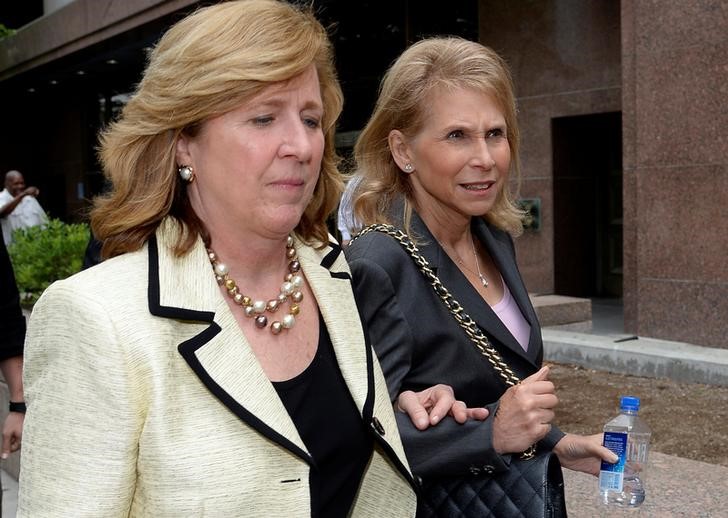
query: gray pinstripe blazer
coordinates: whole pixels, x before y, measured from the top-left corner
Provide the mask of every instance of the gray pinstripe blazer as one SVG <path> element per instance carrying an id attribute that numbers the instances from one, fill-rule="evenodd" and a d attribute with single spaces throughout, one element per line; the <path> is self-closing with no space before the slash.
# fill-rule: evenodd
<path id="1" fill-rule="evenodd" d="M 498 399 L 507 387 L 452 317 L 410 257 L 394 239 L 382 233 L 372 232 L 357 239 L 346 251 L 353 277 L 356 299 L 373 345 L 381 363 L 392 399 L 405 390 L 420 390 L 439 383 L 451 385 L 457 398 L 466 402 L 469 407 L 487 406 L 494 416 Z M 528 352 L 524 351 L 499 318 L 484 301 L 437 242 L 417 214 L 413 214 L 412 231 L 418 238 L 418 248 L 443 283 L 480 327 L 513 370 L 522 378 L 534 373 L 541 366 L 543 351 L 540 326 L 517 267 L 512 239 L 508 234 L 488 225 L 483 219 L 473 218 L 472 233 L 490 253 L 521 311 L 531 327 Z M 498 455 L 492 448 L 492 419 L 459 425 L 449 418 L 424 432 L 418 431 L 403 415 L 397 417 L 406 452 L 414 473 L 419 476 L 463 476 L 471 473 L 506 470 L 511 457 Z M 551 449 L 564 434 L 554 427 L 542 443 Z"/>

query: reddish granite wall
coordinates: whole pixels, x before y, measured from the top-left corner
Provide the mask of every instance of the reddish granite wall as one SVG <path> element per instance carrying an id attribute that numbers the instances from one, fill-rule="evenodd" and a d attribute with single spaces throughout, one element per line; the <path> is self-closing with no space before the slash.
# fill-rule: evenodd
<path id="1" fill-rule="evenodd" d="M 625 236 L 624 243 L 625 327 L 637 334 L 724 348 L 728 348 L 728 268 L 725 261 L 728 248 L 728 219 L 724 216 L 728 202 L 728 4 L 720 0 L 700 0 L 680 1 L 645 0 L 622 3 L 623 115 Z"/>
<path id="2" fill-rule="evenodd" d="M 479 0 L 480 40 L 500 52 L 512 67 L 518 97 L 522 135 L 523 197 L 541 197 L 542 229 L 518 239 L 519 264 L 531 293 L 555 293 L 553 120 L 558 117 L 622 111 L 623 290 L 626 332 L 728 349 L 725 324 L 728 317 L 728 269 L 725 256 L 728 251 L 728 220 L 723 214 L 728 203 L 728 4 L 720 0 L 642 0 L 615 2 L 595 0 L 544 0 L 536 2 L 507 2 Z"/>
<path id="3" fill-rule="evenodd" d="M 541 199 L 541 231 L 527 234 L 517 240 L 519 265 L 529 290 L 534 293 L 554 293 L 554 257 L 552 140 L 551 127 L 553 118 L 609 112 L 619 112 L 621 108 L 620 15 L 618 2 L 606 2 L 599 0 L 542 0 L 535 2 L 504 2 L 497 0 L 479 0 L 480 41 L 500 53 L 508 62 L 512 70 L 517 93 L 522 144 L 521 153 L 523 176 L 521 195 L 526 198 L 537 197 Z"/>

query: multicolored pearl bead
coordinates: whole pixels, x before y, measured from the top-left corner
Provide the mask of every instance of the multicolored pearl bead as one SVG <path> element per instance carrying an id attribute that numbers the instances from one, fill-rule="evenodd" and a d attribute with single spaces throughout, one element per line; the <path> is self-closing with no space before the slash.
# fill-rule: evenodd
<path id="1" fill-rule="evenodd" d="M 292 236 L 288 236 L 286 246 L 286 258 L 290 260 L 288 264 L 288 271 L 280 288 L 280 293 L 274 298 L 267 300 L 254 300 L 240 292 L 236 282 L 229 275 L 229 267 L 220 261 L 213 249 L 208 249 L 208 257 L 212 265 L 216 281 L 227 293 L 232 299 L 236 305 L 242 306 L 245 316 L 253 319 L 256 327 L 262 329 L 268 326 L 268 320 L 264 312 L 276 313 L 287 301 L 289 305 L 288 312 L 281 320 L 273 321 L 270 325 L 271 334 L 278 335 L 284 329 L 290 329 L 294 326 L 296 321 L 295 317 L 300 313 L 301 308 L 300 303 L 303 298 L 304 277 L 299 274 L 301 268 L 294 245 L 294 240 Z"/>

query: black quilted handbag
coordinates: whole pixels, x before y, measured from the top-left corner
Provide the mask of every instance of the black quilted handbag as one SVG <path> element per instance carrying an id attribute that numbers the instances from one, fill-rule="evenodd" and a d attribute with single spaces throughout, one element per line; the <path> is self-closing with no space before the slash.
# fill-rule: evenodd
<path id="1" fill-rule="evenodd" d="M 439 517 L 444 518 L 486 517 L 501 518 L 559 518 L 566 517 L 563 477 L 560 464 L 556 455 L 549 451 L 539 451 L 530 460 L 514 458 L 507 471 L 492 475 L 470 476 L 437 479 L 424 482 L 418 501 L 417 518 Z"/>
<path id="2" fill-rule="evenodd" d="M 507 471 L 491 475 L 487 474 L 425 480 L 418 501 L 417 517 L 466 518 L 492 517 L 497 518 L 563 518 L 567 516 L 565 502 L 563 474 L 557 457 L 552 451 L 537 451 L 535 445 L 519 456 L 514 455 Z M 478 350 L 487 360 L 508 386 L 516 385 L 520 380 L 503 359 L 477 325 L 441 282 L 410 238 L 395 226 L 376 224 L 363 229 L 355 238 L 373 231 L 382 232 L 392 237 L 406 250 L 448 310 Z"/>

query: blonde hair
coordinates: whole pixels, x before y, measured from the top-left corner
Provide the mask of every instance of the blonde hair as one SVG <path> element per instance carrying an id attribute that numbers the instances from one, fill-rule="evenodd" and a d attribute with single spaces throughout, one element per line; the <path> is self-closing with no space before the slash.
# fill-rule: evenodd
<path id="1" fill-rule="evenodd" d="M 404 198 L 404 224 L 407 232 L 414 202 L 409 176 L 402 173 L 394 161 L 388 143 L 389 132 L 395 129 L 410 137 L 416 135 L 423 127 L 431 95 L 439 88 L 477 90 L 491 96 L 503 113 L 507 127 L 507 137 L 512 155 L 511 168 L 517 184 L 520 180 L 519 137 L 512 81 L 507 64 L 493 50 L 478 43 L 455 37 L 438 37 L 419 41 L 403 52 L 386 73 L 381 83 L 379 96 L 373 114 L 358 139 L 354 152 L 358 173 L 362 178 L 355 192 L 354 211 L 357 219 L 364 225 L 375 223 L 391 223 L 393 205 L 399 198 Z M 490 223 L 516 236 L 523 231 L 523 212 L 514 204 L 514 195 L 508 182 L 501 191 L 492 209 L 483 216 Z"/>
<path id="2" fill-rule="evenodd" d="M 235 0 L 203 8 L 180 21 L 167 31 L 151 54 L 144 76 L 122 114 L 101 136 L 99 153 L 105 174 L 112 184 L 111 191 L 95 200 L 90 219 L 95 236 L 103 242 L 103 256 L 109 257 L 140 248 L 168 215 L 182 228 L 175 251 L 180 256 L 190 250 L 199 235 L 208 242 L 207 230 L 192 209 L 182 180 L 178 177 L 175 159 L 176 140 L 183 132 L 194 134 L 204 121 L 232 110 L 270 84 L 290 79 L 314 64 L 318 73 L 324 110 L 322 125 L 325 137 L 325 146 L 318 183 L 296 231 L 304 240 L 322 245 L 329 241 L 325 218 L 336 208 L 342 188 L 334 142 L 335 123 L 342 109 L 343 99 L 333 63 L 333 50 L 325 30 L 309 9 L 299 8 L 281 0 Z"/>

